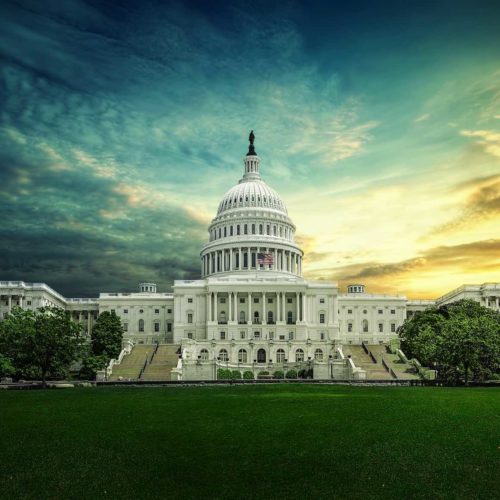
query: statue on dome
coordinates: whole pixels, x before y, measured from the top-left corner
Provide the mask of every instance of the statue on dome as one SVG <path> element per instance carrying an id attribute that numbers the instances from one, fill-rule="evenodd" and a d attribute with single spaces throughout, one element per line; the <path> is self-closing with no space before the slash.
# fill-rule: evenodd
<path id="1" fill-rule="evenodd" d="M 252 129 L 249 135 L 249 143 L 250 141 L 249 150 L 246 156 L 252 155 L 256 155 L 254 144 L 255 135 L 254 134 Z"/>

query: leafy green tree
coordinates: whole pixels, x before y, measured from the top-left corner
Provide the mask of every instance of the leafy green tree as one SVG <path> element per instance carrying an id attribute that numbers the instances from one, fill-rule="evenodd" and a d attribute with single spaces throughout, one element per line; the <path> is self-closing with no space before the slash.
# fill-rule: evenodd
<path id="1" fill-rule="evenodd" d="M 108 359 L 117 358 L 122 348 L 123 334 L 123 328 L 120 320 L 116 313 L 107 311 L 100 314 L 93 327 L 91 336 L 92 350 L 93 354 L 97 356 L 105 355 Z"/>
<path id="2" fill-rule="evenodd" d="M 80 325 L 72 321 L 69 313 L 57 307 L 47 307 L 32 311 L 26 311 L 16 307 L 0 325 L 0 354 L 10 359 L 18 374 L 27 378 L 40 378 L 44 388 L 48 377 L 61 377 L 67 374 L 70 365 L 77 360 L 83 347 L 83 338 Z"/>
<path id="3" fill-rule="evenodd" d="M 107 355 L 103 355 L 97 356 L 92 353 L 87 351 L 82 359 L 82 365 L 79 372 L 79 378 L 86 380 L 94 380 L 98 371 L 105 369 L 108 363 L 109 363 L 109 359 Z"/>
<path id="4" fill-rule="evenodd" d="M 15 369 L 10 359 L 7 357 L 0 354 L 0 377 L 9 377 L 15 374 Z"/>
<path id="5" fill-rule="evenodd" d="M 417 358 L 424 366 L 437 366 L 439 377 L 448 383 L 457 383 L 463 381 L 467 384 L 470 380 L 481 381 L 497 376 L 500 369 L 500 314 L 472 300 L 461 300 L 439 308 L 432 308 L 416 313 L 414 317 L 406 321 L 399 330 L 402 349 L 409 357 Z"/>

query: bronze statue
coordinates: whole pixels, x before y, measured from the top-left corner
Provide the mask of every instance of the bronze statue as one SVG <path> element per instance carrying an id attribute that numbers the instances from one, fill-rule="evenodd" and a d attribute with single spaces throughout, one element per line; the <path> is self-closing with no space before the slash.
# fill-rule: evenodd
<path id="1" fill-rule="evenodd" d="M 256 155 L 254 144 L 255 135 L 254 134 L 252 129 L 249 136 L 249 142 L 250 142 L 248 151 L 247 156 L 252 155 Z"/>

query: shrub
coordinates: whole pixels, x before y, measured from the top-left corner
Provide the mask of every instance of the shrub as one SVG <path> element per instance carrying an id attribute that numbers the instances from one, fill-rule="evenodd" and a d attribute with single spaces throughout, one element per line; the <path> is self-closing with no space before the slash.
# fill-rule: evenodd
<path id="1" fill-rule="evenodd" d="M 219 368 L 217 371 L 217 379 L 220 380 L 230 380 L 232 377 L 232 371 L 228 369 Z"/>
<path id="2" fill-rule="evenodd" d="M 284 377 L 284 372 L 280 370 L 278 370 L 273 373 L 273 378 L 276 379 L 283 379 Z"/>
<path id="3" fill-rule="evenodd" d="M 237 380 L 241 379 L 242 377 L 241 372 L 238 370 L 233 370 L 231 373 L 231 378 Z"/>
<path id="4" fill-rule="evenodd" d="M 254 376 L 253 372 L 249 371 L 245 371 L 243 374 L 243 379 L 248 380 L 254 380 Z"/>
<path id="5" fill-rule="evenodd" d="M 298 375 L 296 370 L 290 369 L 292 370 L 287 371 L 286 376 L 287 379 L 297 379 L 297 377 Z"/>
<path id="6" fill-rule="evenodd" d="M 258 379 L 261 378 L 269 378 L 270 373 L 268 372 L 270 371 L 262 371 L 260 372 L 259 372 L 257 377 Z"/>
<path id="7" fill-rule="evenodd" d="M 298 378 L 302 378 L 303 379 L 307 377 L 307 371 L 304 369 L 300 369 L 298 372 Z"/>

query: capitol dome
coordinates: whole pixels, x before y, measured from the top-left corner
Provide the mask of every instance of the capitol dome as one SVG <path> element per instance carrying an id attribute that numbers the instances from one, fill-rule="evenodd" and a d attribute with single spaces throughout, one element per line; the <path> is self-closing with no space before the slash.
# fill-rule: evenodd
<path id="1" fill-rule="evenodd" d="M 217 212 L 208 229 L 209 241 L 201 250 L 202 268 L 202 276 L 225 273 L 257 272 L 261 271 L 301 276 L 303 252 L 294 241 L 295 227 L 289 217 L 285 204 L 277 192 L 266 184 L 260 177 L 260 157 L 256 154 L 253 142 L 255 137 L 252 130 L 249 138 L 250 143 L 248 152 L 244 159 L 244 175 L 237 184 L 227 191 L 219 205 Z"/>

